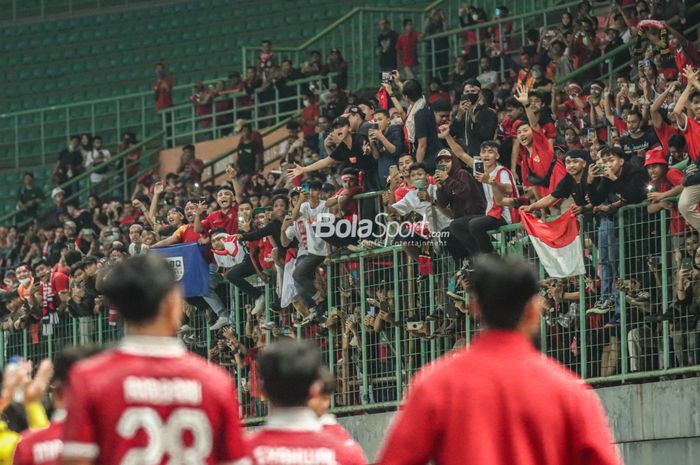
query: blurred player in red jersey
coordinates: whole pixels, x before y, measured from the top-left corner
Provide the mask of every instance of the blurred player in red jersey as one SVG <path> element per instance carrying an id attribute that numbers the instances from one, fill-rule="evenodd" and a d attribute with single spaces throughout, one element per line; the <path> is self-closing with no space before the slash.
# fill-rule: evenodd
<path id="1" fill-rule="evenodd" d="M 338 423 L 334 415 L 329 413 L 331 402 L 331 397 L 336 389 L 336 382 L 332 374 L 328 370 L 323 369 L 321 375 L 321 380 L 323 384 L 322 389 L 319 395 L 311 398 L 308 402 L 309 408 L 314 411 L 319 418 L 324 432 L 336 438 L 351 448 L 355 448 L 362 456 L 364 453 L 361 447 L 344 427 Z"/>
<path id="2" fill-rule="evenodd" d="M 183 297 L 172 270 L 165 260 L 153 253 L 130 258 L 106 270 L 100 290 L 126 321 L 126 335 L 117 348 L 76 364 L 70 372 L 67 400 L 67 417 L 64 426 L 63 465 L 146 465 L 177 464 L 190 465 L 241 464 L 250 462 L 242 435 L 235 389 L 230 376 L 222 370 L 189 353 L 175 337 L 183 314 Z"/>
<path id="3" fill-rule="evenodd" d="M 394 421 L 380 454 L 380 465 L 422 465 L 430 461 L 438 465 L 594 465 L 620 465 L 602 406 L 594 391 L 573 374 L 535 349 L 530 339 L 539 331 L 541 313 L 544 307 L 535 270 L 522 259 L 482 255 L 477 261 L 471 278 L 472 296 L 471 308 L 480 315 L 485 329 L 467 349 L 425 368 L 414 380 L 404 404 Z"/>
<path id="4" fill-rule="evenodd" d="M 283 340 L 266 347 L 260 356 L 258 364 L 264 392 L 271 404 L 266 424 L 259 430 L 249 436 L 249 443 L 255 463 L 261 465 L 365 465 L 366 461 L 361 451 L 354 447 L 350 447 L 343 441 L 325 431 L 318 416 L 308 405 L 310 400 L 322 396 L 323 390 L 321 355 L 317 348 L 306 342 Z"/>
<path id="5" fill-rule="evenodd" d="M 51 380 L 52 398 L 54 410 L 50 426 L 42 429 L 25 431 L 22 435 L 21 440 L 16 448 L 12 465 L 59 465 L 61 461 L 61 452 L 63 448 L 62 435 L 65 416 L 65 390 L 68 379 L 69 370 L 76 363 L 82 359 L 95 355 L 99 350 L 94 347 L 76 347 L 60 351 L 54 359 L 53 376 Z"/>

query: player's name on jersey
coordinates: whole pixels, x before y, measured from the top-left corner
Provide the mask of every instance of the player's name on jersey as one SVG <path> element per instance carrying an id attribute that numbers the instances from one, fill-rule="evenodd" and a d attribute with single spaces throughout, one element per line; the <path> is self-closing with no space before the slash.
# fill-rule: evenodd
<path id="1" fill-rule="evenodd" d="M 298 447 L 281 447 L 259 446 L 254 448 L 253 455 L 257 465 L 336 465 L 336 455 L 334 450 L 328 448 Z"/>
<path id="2" fill-rule="evenodd" d="M 162 405 L 180 404 L 200 405 L 202 401 L 202 386 L 197 380 L 177 378 L 167 379 L 161 379 L 146 377 L 137 377 L 131 376 L 124 379 L 123 388 L 126 402 Z"/>
<path id="3" fill-rule="evenodd" d="M 32 452 L 34 463 L 37 464 L 52 461 L 58 459 L 63 449 L 63 442 L 59 439 L 55 439 L 49 441 L 39 442 L 32 447 Z"/>

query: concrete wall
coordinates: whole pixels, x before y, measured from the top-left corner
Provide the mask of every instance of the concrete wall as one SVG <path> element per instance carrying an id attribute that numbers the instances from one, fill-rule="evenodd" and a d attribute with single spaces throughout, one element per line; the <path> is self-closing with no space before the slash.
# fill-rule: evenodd
<path id="1" fill-rule="evenodd" d="M 680 380 L 620 386 L 604 388 L 597 391 L 607 409 L 610 421 L 618 447 L 627 465 L 700 465 L 700 378 Z M 374 414 L 339 418 L 339 422 L 361 443 L 369 460 L 374 459 L 394 413 L 378 413 Z"/>

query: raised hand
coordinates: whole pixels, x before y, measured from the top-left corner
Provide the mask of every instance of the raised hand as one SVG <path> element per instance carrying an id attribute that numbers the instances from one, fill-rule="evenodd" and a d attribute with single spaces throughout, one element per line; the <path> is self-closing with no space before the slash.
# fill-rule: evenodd
<path id="1" fill-rule="evenodd" d="M 529 99 L 529 94 L 527 88 L 521 85 L 518 85 L 516 91 L 516 100 L 524 106 L 527 106 Z"/>
<path id="2" fill-rule="evenodd" d="M 155 183 L 154 188 L 154 194 L 157 195 L 161 195 L 164 191 L 164 185 L 162 181 L 159 181 Z"/>
<path id="3" fill-rule="evenodd" d="M 289 178 L 293 178 L 301 176 L 304 174 L 304 167 L 298 164 L 298 163 L 294 163 L 295 167 L 287 170 L 287 175 Z"/>

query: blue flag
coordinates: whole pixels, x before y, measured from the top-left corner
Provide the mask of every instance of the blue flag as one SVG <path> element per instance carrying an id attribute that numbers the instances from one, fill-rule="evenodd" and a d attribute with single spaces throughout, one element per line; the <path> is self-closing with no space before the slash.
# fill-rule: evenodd
<path id="1" fill-rule="evenodd" d="M 162 255 L 171 265 L 175 273 L 176 278 L 182 285 L 186 297 L 204 296 L 209 293 L 209 273 L 208 266 L 204 259 L 198 243 L 185 243 L 166 247 L 150 249 L 151 251 Z"/>

